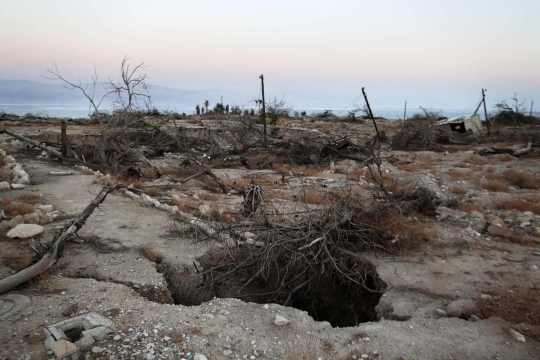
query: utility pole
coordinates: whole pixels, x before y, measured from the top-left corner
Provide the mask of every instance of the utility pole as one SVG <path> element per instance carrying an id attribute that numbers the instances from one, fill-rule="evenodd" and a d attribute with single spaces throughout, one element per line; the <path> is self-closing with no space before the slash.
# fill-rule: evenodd
<path id="1" fill-rule="evenodd" d="M 404 114 L 404 122 L 406 119 L 407 105 L 407 101 L 405 101 Z"/>
<path id="2" fill-rule="evenodd" d="M 485 116 L 485 120 L 486 122 L 488 121 L 488 117 L 486 104 L 485 97 L 485 91 L 487 91 L 487 89 L 482 89 L 482 95 L 484 111 Z"/>
<path id="3" fill-rule="evenodd" d="M 532 117 L 533 106 L 534 100 L 531 100 L 530 112 L 529 116 Z"/>
<path id="4" fill-rule="evenodd" d="M 374 125 L 376 131 L 377 137 L 380 143 L 380 137 L 378 128 L 373 115 L 370 105 L 368 101 L 367 96 L 365 92 L 364 87 L 362 87 L 362 92 L 367 105 L 370 116 Z"/>
<path id="5" fill-rule="evenodd" d="M 267 130 L 266 123 L 266 116 L 265 101 L 264 82 L 264 77 L 262 73 L 260 76 L 261 81 L 262 95 L 262 115 L 264 130 L 264 135 L 266 141 Z"/>
<path id="6" fill-rule="evenodd" d="M 61 152 L 63 157 L 67 157 L 67 124 L 65 120 L 61 120 Z"/>

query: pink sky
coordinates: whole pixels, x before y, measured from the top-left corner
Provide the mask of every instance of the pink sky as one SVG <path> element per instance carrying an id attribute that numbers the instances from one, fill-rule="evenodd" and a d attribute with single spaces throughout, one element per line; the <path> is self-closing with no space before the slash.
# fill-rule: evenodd
<path id="1" fill-rule="evenodd" d="M 407 98 L 412 105 L 463 108 L 476 103 L 481 87 L 488 88 L 491 101 L 507 98 L 516 92 L 523 99 L 540 101 L 540 1 L 426 0 L 390 0 L 377 2 L 360 0 L 308 1 L 169 1 L 52 1 L 6 0 L 2 3 L 0 79 L 22 79 L 42 81 L 47 69 L 56 63 L 66 76 L 75 78 L 89 75 L 95 65 L 102 76 L 114 75 L 123 57 L 129 55 L 134 63 L 144 61 L 151 83 L 185 89 L 198 89 L 254 79 L 264 72 L 270 91 L 279 96 L 293 90 L 309 93 L 342 93 L 346 104 L 365 86 L 381 106 L 400 106 Z"/>

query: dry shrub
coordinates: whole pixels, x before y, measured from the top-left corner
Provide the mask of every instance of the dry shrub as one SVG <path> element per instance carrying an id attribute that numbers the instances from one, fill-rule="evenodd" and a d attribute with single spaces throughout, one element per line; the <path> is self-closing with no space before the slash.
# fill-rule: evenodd
<path id="1" fill-rule="evenodd" d="M 477 299 L 479 317 L 486 318 L 493 316 L 498 316 L 512 324 L 524 324 L 530 326 L 520 326 L 519 331 L 527 335 L 540 339 L 540 289 L 538 286 L 540 279 L 536 276 L 524 273 L 518 278 L 518 282 L 514 281 L 499 282 L 488 289 L 484 292 L 490 297 L 482 296 Z"/>
<path id="2" fill-rule="evenodd" d="M 372 229 L 383 232 L 383 235 L 379 236 L 378 245 L 372 244 L 375 246 L 381 246 L 385 249 L 392 252 L 399 251 L 409 251 L 417 248 L 428 237 L 425 226 L 417 221 L 408 218 L 398 211 L 392 210 L 387 212 L 371 211 L 367 211 L 360 215 L 360 221 Z"/>
<path id="3" fill-rule="evenodd" d="M 34 255 L 27 249 L 15 249 L 8 247 L 4 247 L 0 254 L 0 263 L 8 267 L 14 271 L 19 271 L 31 265 Z"/>
<path id="4" fill-rule="evenodd" d="M 452 166 L 459 168 L 469 168 L 470 166 L 470 165 L 464 162 L 460 162 L 456 163 Z"/>
<path id="5" fill-rule="evenodd" d="M 203 334 L 202 327 L 199 325 L 193 325 L 190 330 L 191 330 L 192 333 L 197 335 L 201 335 Z"/>
<path id="6" fill-rule="evenodd" d="M 516 160 L 516 158 L 508 154 L 504 153 L 505 154 L 498 154 L 492 157 L 497 161 L 495 162 L 506 162 Z"/>
<path id="7" fill-rule="evenodd" d="M 540 215 L 540 205 L 531 203 L 530 202 L 515 200 L 506 200 L 499 204 L 497 208 L 505 210 L 513 209 L 521 211 L 521 212 L 530 211 L 537 215 Z"/>
<path id="8" fill-rule="evenodd" d="M 10 217 L 14 217 L 18 215 L 22 215 L 21 216 L 35 212 L 35 209 L 33 205 L 19 202 L 17 201 L 12 201 L 8 198 L 2 200 L 3 205 L 6 216 Z"/>
<path id="9" fill-rule="evenodd" d="M 326 359 L 331 351 L 325 347 L 326 343 L 322 345 L 320 340 L 315 336 L 313 331 L 311 331 L 306 334 L 298 335 L 291 333 L 289 337 L 284 340 L 285 355 L 286 359 L 293 360 L 310 360 L 324 357 Z"/>
<path id="10" fill-rule="evenodd" d="M 322 172 L 328 168 L 328 166 L 318 165 L 298 165 L 298 166 L 286 164 L 276 163 L 272 163 L 272 169 L 278 173 L 288 175 L 290 171 L 294 176 L 312 176 L 318 174 Z"/>
<path id="11" fill-rule="evenodd" d="M 475 154 L 474 155 L 470 155 L 466 160 L 467 163 L 471 163 L 477 165 L 488 165 L 493 164 L 497 162 L 495 159 L 482 156 Z"/>
<path id="12" fill-rule="evenodd" d="M 473 180 L 477 178 L 478 174 L 473 172 L 474 171 L 467 171 L 451 170 L 446 172 L 446 175 L 450 177 L 450 179 L 454 181 L 463 180 Z"/>
<path id="13" fill-rule="evenodd" d="M 238 178 L 234 180 L 227 179 L 222 181 L 228 186 L 233 187 L 245 187 L 249 185 L 251 181 L 251 178 L 249 177 L 241 177 L 243 178 Z"/>
<path id="14" fill-rule="evenodd" d="M 485 183 L 483 187 L 487 190 L 489 191 L 496 192 L 508 192 L 510 191 L 509 187 L 506 183 L 506 182 L 500 180 L 494 179 L 495 180 L 490 180 Z"/>
<path id="15" fill-rule="evenodd" d="M 30 178 L 29 183 L 31 185 L 38 185 L 38 181 L 34 178 Z"/>
<path id="16" fill-rule="evenodd" d="M 503 173 L 505 179 L 513 185 L 521 188 L 528 189 L 540 189 L 540 181 L 537 176 L 531 172 L 527 171 L 508 170 Z"/>
<path id="17" fill-rule="evenodd" d="M 477 211 L 482 212 L 483 210 L 481 207 L 473 203 L 465 202 L 460 202 L 458 206 L 458 209 L 462 212 L 469 213 L 472 211 Z"/>
<path id="18" fill-rule="evenodd" d="M 496 168 L 492 166 L 490 166 L 486 168 L 485 171 L 490 174 L 492 174 L 496 172 Z"/>
<path id="19" fill-rule="evenodd" d="M 154 197 L 160 194 L 161 192 L 161 190 L 157 187 L 149 187 L 146 189 L 146 193 L 150 196 L 152 196 Z"/>
<path id="20" fill-rule="evenodd" d="M 365 169 L 359 168 L 357 168 L 347 175 L 347 180 L 352 181 L 360 181 L 361 178 L 365 176 Z"/>
<path id="21" fill-rule="evenodd" d="M 400 163 L 402 164 L 397 163 L 393 165 L 400 170 L 411 172 L 418 172 L 425 168 L 423 165 L 424 164 L 416 163 Z"/>
<path id="22" fill-rule="evenodd" d="M 141 180 L 136 180 L 131 182 L 130 181 L 131 186 L 135 188 L 140 190 L 144 190 L 146 187 L 145 182 Z"/>
<path id="23" fill-rule="evenodd" d="M 155 170 L 147 168 L 142 171 L 143 177 L 147 179 L 151 179 L 153 180 L 158 178 L 159 177 L 158 173 Z"/>
<path id="24" fill-rule="evenodd" d="M 6 167 L 2 168 L 0 168 L 0 179 L 5 180 L 11 180 L 11 170 Z"/>
<path id="25" fill-rule="evenodd" d="M 34 204 L 41 203 L 42 200 L 40 196 L 32 193 L 23 193 L 19 195 L 14 199 L 20 202 L 31 204 Z"/>
<path id="26" fill-rule="evenodd" d="M 175 343 L 181 343 L 185 341 L 185 340 L 181 331 L 176 329 L 174 329 L 167 332 L 167 336 L 168 336 L 172 339 L 171 341 Z"/>
<path id="27" fill-rule="evenodd" d="M 149 260 L 154 262 L 157 263 L 161 263 L 163 260 L 165 256 L 160 250 L 156 249 L 154 245 L 152 244 L 144 244 L 146 245 L 142 245 L 139 249 L 140 254 L 145 257 Z"/>
<path id="28" fill-rule="evenodd" d="M 298 197 L 300 201 L 310 204 L 318 205 L 328 203 L 328 199 L 327 198 L 326 193 L 313 190 L 307 190 L 303 192 L 302 192 L 299 197 Z"/>
<path id="29" fill-rule="evenodd" d="M 185 211 L 189 211 L 198 208 L 198 203 L 194 200 L 191 198 L 180 198 L 180 202 L 175 202 L 177 203 L 171 204 L 178 206 L 179 210 Z"/>
<path id="30" fill-rule="evenodd" d="M 462 195 L 467 193 L 469 189 L 467 187 L 461 186 L 455 186 L 450 190 L 455 194 L 460 194 Z"/>

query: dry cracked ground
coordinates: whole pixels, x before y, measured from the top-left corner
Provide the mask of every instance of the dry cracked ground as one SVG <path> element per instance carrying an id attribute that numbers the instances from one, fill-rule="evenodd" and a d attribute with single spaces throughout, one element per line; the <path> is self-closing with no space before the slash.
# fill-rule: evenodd
<path id="1" fill-rule="evenodd" d="M 193 306 L 174 304 L 164 264 L 189 272 L 202 266 L 198 259 L 209 250 L 224 249 L 219 241 L 196 242 L 189 232 L 180 231 L 178 223 L 164 207 L 137 195 L 141 192 L 114 192 L 97 208 L 75 238 L 67 244 L 62 258 L 53 268 L 24 285 L 0 295 L 0 352 L 2 359 L 53 359 L 68 351 L 67 359 L 480 359 L 540 359 L 540 200 L 540 163 L 538 154 L 520 158 L 504 155 L 482 156 L 473 154 L 473 149 L 451 150 L 444 152 L 384 152 L 382 166 L 387 179 L 408 179 L 418 177 L 442 197 L 453 199 L 454 206 L 438 206 L 434 215 L 420 215 L 412 220 L 421 226 L 424 239 L 418 247 L 401 253 L 373 252 L 367 255 L 386 286 L 377 302 L 364 304 L 376 315 L 356 326 L 338 327 L 308 311 L 279 305 L 248 302 L 232 298 L 215 298 Z M 95 198 L 104 176 L 84 169 L 65 166 L 3 134 L 0 146 L 6 153 L 1 176 L 7 183 L 0 192 L 5 213 L 0 235 L 0 279 L 23 269 L 37 259 L 34 238 L 46 244 L 62 226 L 82 211 Z M 372 188 L 361 165 L 352 160 L 341 160 L 305 175 L 294 170 L 214 169 L 217 176 L 245 185 L 254 177 L 274 199 L 281 212 L 290 209 L 302 187 L 315 193 L 341 187 Z M 242 195 L 214 193 L 196 179 L 172 188 L 161 179 L 148 182 L 160 190 L 151 194 L 161 204 L 182 203 L 185 211 L 200 217 L 211 211 L 226 215 L 242 203 Z M 45 329 L 89 313 L 96 313 L 111 321 L 103 326 L 96 324 L 94 331 L 78 327 L 65 331 L 66 341 L 46 344 Z M 30 182 L 24 188 L 10 187 L 16 175 L 13 169 L 27 173 Z M 25 223 L 39 229 L 29 235 L 12 231 Z M 355 312 L 344 312 L 342 323 L 354 322 Z M 36 129 L 13 126 L 13 130 L 30 134 Z M 312 195 L 312 205 L 317 205 L 317 196 Z M 162 158 L 163 164 L 175 158 Z"/>

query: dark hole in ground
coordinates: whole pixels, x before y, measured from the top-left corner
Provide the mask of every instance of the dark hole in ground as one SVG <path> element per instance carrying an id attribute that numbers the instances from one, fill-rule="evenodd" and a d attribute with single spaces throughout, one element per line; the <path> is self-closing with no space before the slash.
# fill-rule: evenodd
<path id="1" fill-rule="evenodd" d="M 82 336 L 82 331 L 83 333 L 84 329 L 83 327 L 75 327 L 77 328 L 70 329 L 66 331 L 64 331 L 64 334 L 69 338 L 71 342 L 75 342 L 79 340 Z"/>
<path id="2" fill-rule="evenodd" d="M 364 275 L 363 286 L 356 284 L 345 283 L 336 278 L 322 277 L 312 282 L 301 291 L 295 293 L 288 300 L 288 294 L 276 295 L 275 281 L 258 279 L 245 288 L 246 279 L 250 277 L 249 273 L 241 272 L 220 286 L 212 289 L 207 286 L 210 279 L 204 280 L 202 276 L 189 273 L 186 268 L 180 270 L 164 266 L 161 270 L 167 279 L 171 295 L 175 303 L 190 306 L 197 305 L 209 301 L 216 296 L 224 298 L 237 298 L 245 301 L 263 304 L 268 303 L 276 303 L 296 308 L 307 312 L 315 321 L 327 321 L 334 327 L 346 327 L 355 326 L 360 323 L 377 320 L 375 308 L 378 304 L 386 285 L 378 276 L 373 265 L 369 264 Z M 299 280 L 300 284 L 305 280 Z"/>

